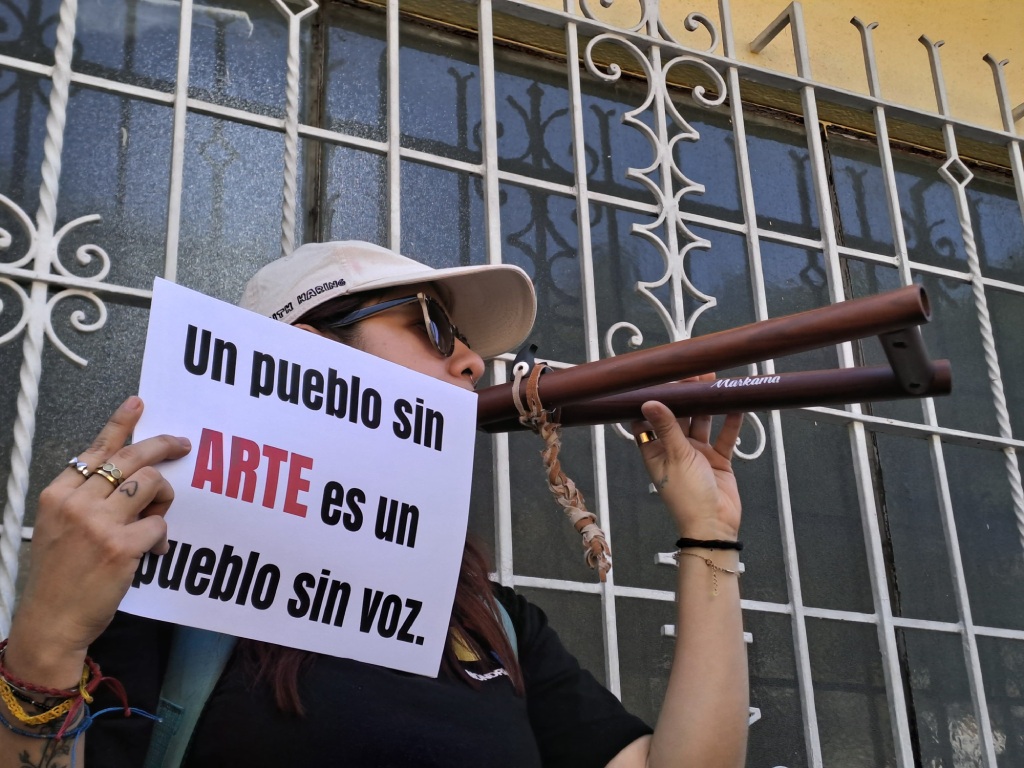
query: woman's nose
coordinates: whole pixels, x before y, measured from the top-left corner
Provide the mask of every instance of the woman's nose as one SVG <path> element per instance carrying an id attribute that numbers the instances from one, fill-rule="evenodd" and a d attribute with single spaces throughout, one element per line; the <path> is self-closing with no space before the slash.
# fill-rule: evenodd
<path id="1" fill-rule="evenodd" d="M 460 340 L 455 340 L 455 346 L 450 361 L 451 371 L 457 376 L 468 377 L 475 387 L 476 382 L 483 376 L 485 365 L 482 357 Z"/>

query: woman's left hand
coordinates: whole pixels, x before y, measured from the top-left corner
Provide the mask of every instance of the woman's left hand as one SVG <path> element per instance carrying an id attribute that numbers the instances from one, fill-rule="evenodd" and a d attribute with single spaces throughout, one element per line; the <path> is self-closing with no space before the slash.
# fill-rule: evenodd
<path id="1" fill-rule="evenodd" d="M 641 407 L 646 421 L 633 422 L 632 429 L 634 436 L 646 431 L 653 431 L 657 438 L 638 446 L 649 474 L 663 502 L 673 516 L 681 536 L 702 539 L 722 539 L 735 540 L 738 536 L 741 514 L 741 505 L 731 460 L 742 423 L 743 414 L 728 414 L 715 441 L 711 442 L 712 417 L 708 416 L 687 417 L 676 419 L 668 407 L 659 402 L 649 401 Z M 699 380 L 714 380 L 714 374 L 707 374 Z"/>

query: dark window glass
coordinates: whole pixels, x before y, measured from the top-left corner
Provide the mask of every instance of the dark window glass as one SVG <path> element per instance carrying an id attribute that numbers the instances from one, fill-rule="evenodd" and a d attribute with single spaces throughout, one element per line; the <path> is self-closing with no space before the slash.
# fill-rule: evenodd
<path id="1" fill-rule="evenodd" d="M 973 619 L 976 624 L 1020 630 L 1024 629 L 1024 572 L 1021 568 L 1021 535 L 1015 514 L 1005 457 L 1002 452 L 968 447 L 956 444 L 944 444 L 943 448 L 964 573 L 970 598 Z"/>
<path id="2" fill-rule="evenodd" d="M 176 80 L 180 11 L 180 5 L 175 3 L 166 4 L 135 0 L 113 3 L 102 0 L 80 0 L 76 16 L 75 39 L 76 54 L 73 63 L 75 71 L 164 91 L 172 91 Z"/>
<path id="3" fill-rule="evenodd" d="M 1001 768 L 1010 768 L 1024 763 L 1024 665 L 1024 641 L 981 636 L 977 638 L 978 649 L 988 710 L 996 743 L 997 765 Z"/>
<path id="4" fill-rule="evenodd" d="M 233 0 L 212 0 L 193 5 L 189 97 L 258 114 L 283 118 L 285 109 L 288 38 L 288 21 L 275 4 Z M 309 24 L 302 24 L 301 34 L 308 42 Z M 298 13 L 295 6 L 288 6 Z"/>
<path id="5" fill-rule="evenodd" d="M 803 600 L 805 604 L 817 607 L 870 613 L 874 610 L 870 588 L 863 530 L 854 475 L 850 468 L 853 461 L 848 430 L 843 427 L 783 414 L 783 430 Z"/>
<path id="6" fill-rule="evenodd" d="M 756 756 L 765 756 L 765 764 L 784 766 L 788 768 L 806 768 L 809 764 L 805 746 L 799 689 L 796 673 L 796 661 L 793 643 L 791 617 L 784 615 L 745 610 L 743 617 L 744 629 L 752 635 L 752 642 L 747 645 L 750 686 L 750 705 L 759 711 L 760 718 L 751 725 L 748 735 L 748 764 L 755 764 Z M 744 551 L 744 562 L 749 560 Z"/>
<path id="7" fill-rule="evenodd" d="M 936 479 L 932 470 L 931 450 L 927 441 L 876 433 L 873 437 L 877 460 L 876 481 L 881 534 L 891 547 L 893 566 L 889 584 L 894 613 L 906 617 L 954 622 L 958 620 L 955 592 L 939 502 Z"/>
<path id="8" fill-rule="evenodd" d="M 476 46 L 461 38 L 443 37 L 417 32 L 415 27 L 405 27 L 399 65 L 402 145 L 410 148 L 467 162 L 479 163 L 481 159 L 480 112 L 480 81 Z"/>
<path id="9" fill-rule="evenodd" d="M 758 227 L 771 231 L 812 238 L 819 238 L 818 213 L 811 173 L 811 162 L 803 130 L 799 126 L 762 122 L 751 119 L 747 121 L 747 145 Z"/>
<path id="10" fill-rule="evenodd" d="M 324 33 L 324 57 L 323 90 L 324 127 L 340 132 L 379 141 L 386 140 L 387 98 L 387 56 L 383 16 L 376 13 L 357 12 L 338 3 L 327 7 L 330 22 Z"/>
<path id="11" fill-rule="evenodd" d="M 850 768 L 885 768 L 896 765 L 888 705 L 875 625 L 812 619 L 807 621 L 807 635 L 819 732 L 821 737 L 823 761 L 824 765 L 840 765 Z"/>
<path id="12" fill-rule="evenodd" d="M 52 64 L 54 60 L 54 50 L 60 0 L 7 0 L 0 8 L 0 50 L 3 54 L 43 64 Z"/>
<path id="13" fill-rule="evenodd" d="M 953 191 L 938 173 L 943 161 L 931 157 L 896 154 L 894 158 L 897 186 L 909 256 L 912 261 L 962 271 L 967 269 L 962 235 Z"/>
<path id="14" fill-rule="evenodd" d="M 895 248 L 885 184 L 877 145 L 872 141 L 851 139 L 830 133 L 828 144 L 829 159 L 837 214 L 837 231 L 843 245 L 882 254 L 893 255 Z"/>
<path id="15" fill-rule="evenodd" d="M 952 766 L 979 766 L 984 764 L 979 738 L 979 727 L 972 702 L 967 678 L 962 638 L 955 634 L 906 629 L 897 631 L 898 642 L 904 647 L 909 671 L 908 709 L 916 726 L 916 745 L 921 765 Z"/>
<path id="16" fill-rule="evenodd" d="M 992 179 L 978 175 L 968 185 L 968 202 L 983 274 L 987 277 L 1019 283 L 1024 272 L 1024 221 L 1020 202 L 1009 179 Z"/>
<path id="17" fill-rule="evenodd" d="M 505 184 L 502 188 L 502 232 L 505 242 L 502 259 L 523 268 L 532 278 L 538 297 L 538 316 L 530 340 L 539 346 L 540 359 L 577 363 L 585 361 L 581 276 L 574 200 L 549 194 L 543 191 Z"/>

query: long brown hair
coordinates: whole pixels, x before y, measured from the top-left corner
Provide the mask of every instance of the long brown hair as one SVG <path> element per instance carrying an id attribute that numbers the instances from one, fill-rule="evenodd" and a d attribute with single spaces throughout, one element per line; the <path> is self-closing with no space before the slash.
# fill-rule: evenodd
<path id="1" fill-rule="evenodd" d="M 449 628 L 449 638 L 442 656 L 441 674 L 455 678 L 474 688 L 481 684 L 470 676 L 456 655 L 455 637 L 478 657 L 485 658 L 493 653 L 504 667 L 519 695 L 524 695 L 524 684 L 521 667 L 500 619 L 500 613 L 489 576 L 489 561 L 480 545 L 467 538 L 464 549 Z M 273 689 L 276 703 L 282 711 L 302 715 L 304 711 L 298 689 L 299 676 L 305 666 L 317 657 L 315 653 L 243 638 L 238 645 L 245 661 L 254 667 L 257 681 L 267 681 Z M 322 333 L 350 346 L 359 346 L 358 324 L 340 329 L 326 330 L 326 321 L 372 303 L 384 292 L 376 291 L 331 300 L 303 315 L 296 323 L 306 323 Z"/>

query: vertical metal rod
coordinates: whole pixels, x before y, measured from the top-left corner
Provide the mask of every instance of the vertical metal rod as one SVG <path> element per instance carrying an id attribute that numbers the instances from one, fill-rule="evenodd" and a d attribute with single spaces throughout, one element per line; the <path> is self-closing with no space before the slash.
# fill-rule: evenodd
<path id="1" fill-rule="evenodd" d="M 907 671 L 902 668 L 890 595 L 881 534 L 869 462 L 867 458 L 856 464 L 858 490 L 863 516 L 872 587 L 879 623 L 877 628 L 888 701 L 892 720 L 891 724 L 897 763 L 902 768 L 911 768 L 915 762 L 908 708 L 903 681 Z M 886 190 L 886 199 L 900 276 L 905 286 L 913 283 L 907 255 L 907 248 L 884 109 L 878 105 L 874 111 L 875 126 Z M 860 30 L 870 93 L 874 99 L 882 99 L 871 32 L 878 26 L 877 22 L 866 24 L 855 16 L 850 22 Z M 854 424 L 851 436 L 856 456 L 868 456 L 867 436 L 862 424 Z M 924 408 L 926 420 L 930 411 L 934 419 L 934 408 L 930 398 Z"/>
<path id="2" fill-rule="evenodd" d="M 388 164 L 389 248 L 401 252 L 401 135 L 400 117 L 401 111 L 400 88 L 400 41 L 399 4 L 398 0 L 387 0 L 387 87 Z"/>
<path id="3" fill-rule="evenodd" d="M 182 0 L 179 15 L 179 32 L 178 55 L 173 112 L 170 178 L 168 197 L 167 228 L 165 250 L 164 279 L 176 282 L 181 220 L 181 205 L 183 189 L 183 171 L 186 135 L 188 89 L 190 72 L 192 13 L 193 0 Z"/>
<path id="4" fill-rule="evenodd" d="M 36 280 L 31 287 L 29 304 L 25 310 L 29 316 L 23 343 L 11 461 L 11 471 L 7 483 L 7 497 L 0 536 L 0 635 L 7 636 L 16 599 L 15 588 L 18 573 L 19 557 L 35 430 L 47 312 L 47 284 Z M 33 269 L 39 274 L 49 273 L 56 254 L 55 227 L 63 145 L 69 91 L 77 9 L 77 0 L 63 0 L 59 12 L 49 105 L 43 149 L 42 179 L 33 246 L 35 250 Z"/>
<path id="5" fill-rule="evenodd" d="M 587 361 L 600 359 L 600 347 L 597 315 L 586 155 L 586 142 L 584 134 L 579 39 L 577 24 L 566 22 L 568 84 L 572 122 L 572 145 L 576 196 L 579 266 L 581 276 Z M 605 670 L 607 687 L 617 696 L 621 697 L 621 685 L 614 584 L 614 571 L 610 571 L 602 587 L 603 636 L 605 652 Z M 591 429 L 594 480 L 593 509 L 610 545 L 614 544 L 611 528 L 608 494 L 605 431 L 601 425 Z M 565 0 L 565 12 L 570 15 L 574 9 L 574 0 Z"/>
<path id="6" fill-rule="evenodd" d="M 489 263 L 501 263 L 502 243 L 501 231 L 500 190 L 498 167 L 497 110 L 495 95 L 495 78 L 492 6 L 491 0 L 479 0 L 478 13 L 478 50 L 480 70 L 483 184 L 487 257 Z M 511 522 L 511 492 L 509 476 L 510 456 L 508 434 L 494 434 L 492 438 L 495 522 L 496 535 L 495 552 L 497 573 L 500 583 L 510 585 L 514 582 L 513 542 Z M 492 362 L 494 382 L 504 382 L 507 376 L 505 363 L 499 359 Z"/>
<path id="7" fill-rule="evenodd" d="M 780 527 L 785 554 L 784 564 L 792 614 L 792 628 L 797 680 L 803 720 L 804 741 L 809 765 L 813 768 L 821 768 L 824 764 L 817 716 L 806 624 L 807 620 L 802 593 L 786 452 L 784 444 L 781 413 L 773 410 L 769 415 L 768 431 L 771 439 Z M 743 216 L 745 222 L 755 308 L 756 320 L 768 319 L 766 289 L 757 231 L 757 221 L 740 88 L 739 70 L 730 66 L 728 73 L 731 94 L 730 103 L 740 181 Z M 735 59 L 729 0 L 719 0 L 727 57 Z M 762 365 L 765 374 L 775 373 L 774 360 L 766 360 Z"/>
<path id="8" fill-rule="evenodd" d="M 800 576 L 800 562 L 797 556 L 797 540 L 785 447 L 782 437 L 782 417 L 777 410 L 769 414 L 768 430 L 771 437 L 780 530 L 782 538 L 786 581 L 793 613 L 793 640 L 797 666 L 797 680 L 804 723 L 804 735 L 808 764 L 815 768 L 820 768 L 824 765 L 814 692 L 814 681 L 811 673 L 810 650 L 807 638 L 807 618 Z M 755 306 L 758 320 L 768 319 L 768 306 L 754 196 L 754 189 L 749 155 L 746 149 L 746 130 L 739 88 L 739 71 L 730 67 L 729 77 L 732 96 L 729 100 L 736 139 L 736 159 L 739 164 L 741 198 L 749 248 L 755 286 Z M 727 0 L 719 0 L 722 16 L 722 25 L 732 27 Z M 750 46 L 754 52 L 760 51 L 769 40 L 760 41 L 767 31 Z M 775 372 L 774 360 L 769 359 L 761 366 L 767 375 Z M 775 20 L 774 27 L 784 15 L 788 17 L 788 9 Z M 724 38 L 728 46 L 732 37 L 731 32 Z M 726 56 L 736 57 L 727 47 Z"/>
<path id="9" fill-rule="evenodd" d="M 971 287 L 981 331 L 983 349 L 1001 437 L 1008 437 L 1012 435 L 982 276 L 979 257 L 966 192 L 967 186 L 974 176 L 959 158 L 955 134 L 951 123 L 944 122 L 942 129 L 947 161 L 940 167 L 939 174 L 948 184 L 953 192 L 971 279 Z M 965 580 L 958 584 L 958 606 L 964 628 L 963 640 L 966 668 L 980 737 L 983 763 L 986 768 L 997 768 L 992 728 L 982 676 L 973 617 Z M 946 522 L 947 544 L 957 577 L 963 579 L 963 569 L 945 468 L 944 464 L 936 469 Z M 933 42 L 923 35 L 919 40 L 928 50 L 937 104 L 943 117 L 949 117 L 949 108 L 938 50 L 944 41 Z M 1021 537 L 1024 543 L 1024 494 L 1021 490 L 1021 478 L 1013 448 L 1008 448 L 1005 453 L 1008 473 Z M 942 455 L 939 450 L 932 455 Z"/>
<path id="10" fill-rule="evenodd" d="M 298 161 L 299 85 L 301 70 L 299 55 L 301 44 L 300 34 L 302 20 L 319 7 L 313 0 L 306 0 L 308 6 L 296 13 L 282 0 L 274 0 L 275 4 L 288 22 L 288 46 L 286 64 L 286 107 L 284 123 L 285 144 L 281 248 L 281 257 L 289 255 L 295 249 Z"/>

